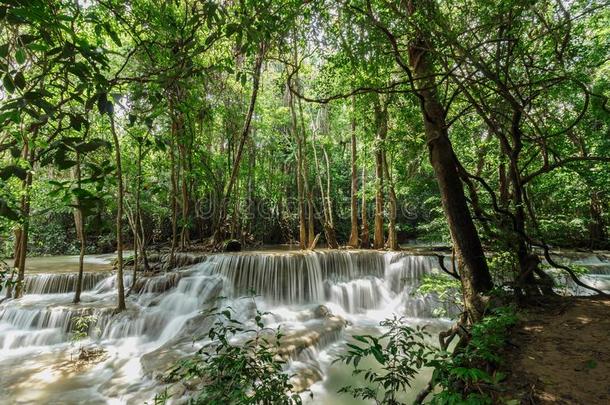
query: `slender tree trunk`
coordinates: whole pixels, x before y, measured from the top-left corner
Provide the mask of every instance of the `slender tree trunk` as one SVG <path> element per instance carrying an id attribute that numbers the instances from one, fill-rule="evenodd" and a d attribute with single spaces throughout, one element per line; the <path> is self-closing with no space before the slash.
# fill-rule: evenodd
<path id="1" fill-rule="evenodd" d="M 303 179 L 302 171 L 303 165 L 302 159 L 303 149 L 301 138 L 298 129 L 296 110 L 294 103 L 294 97 L 289 89 L 289 105 L 291 113 L 291 130 L 296 142 L 296 157 L 297 161 L 296 170 L 297 195 L 298 203 L 299 231 L 299 245 L 302 250 L 307 249 L 307 231 L 304 194 Z"/>
<path id="2" fill-rule="evenodd" d="M 23 153 L 23 157 L 27 159 L 30 170 L 28 170 L 25 178 L 22 184 L 23 194 L 21 198 L 21 210 L 23 223 L 20 229 L 17 233 L 19 237 L 19 241 L 16 245 L 15 265 L 18 269 L 14 298 L 20 298 L 23 294 L 23 283 L 25 276 L 25 270 L 29 232 L 31 191 L 31 187 L 33 178 L 31 169 L 34 163 L 34 150 L 29 148 L 26 143 Z M 7 296 L 11 293 L 10 289 Z"/>
<path id="3" fill-rule="evenodd" d="M 376 190 L 375 201 L 374 232 L 374 237 L 373 248 L 378 249 L 383 248 L 385 244 L 384 237 L 384 220 L 383 216 L 384 206 L 384 146 L 385 140 L 387 133 L 387 104 L 379 100 L 378 94 L 375 101 L 375 121 L 377 134 L 375 144 L 375 159 L 376 163 L 375 168 L 375 192 Z"/>
<path id="4" fill-rule="evenodd" d="M 240 140 L 236 154 L 233 160 L 233 165 L 230 179 L 226 189 L 223 194 L 219 210 L 219 219 L 217 227 L 214 233 L 214 241 L 218 243 L 222 242 L 225 233 L 224 224 L 226 218 L 228 206 L 232 191 L 238 175 L 244 146 L 250 132 L 251 123 L 259 90 L 262 67 L 266 50 L 265 44 L 261 42 L 255 60 L 252 90 L 249 106 L 241 133 Z"/>
<path id="5" fill-rule="evenodd" d="M 117 214 L 116 223 L 117 245 L 117 262 L 118 266 L 117 275 L 117 306 L 116 311 L 120 312 L 126 309 L 123 270 L 123 246 L 122 227 L 123 205 L 124 195 L 120 145 L 120 143 L 116 130 L 113 112 L 109 113 L 111 129 L 115 150 L 115 156 L 117 168 L 117 181 L 118 193 Z"/>
<path id="6" fill-rule="evenodd" d="M 370 235 L 368 221 L 366 194 L 366 172 L 363 164 L 362 171 L 362 184 L 361 191 L 362 195 L 361 218 L 361 233 L 360 237 L 361 241 L 361 248 L 367 249 L 370 248 Z"/>
<path id="7" fill-rule="evenodd" d="M 182 169 L 181 183 L 182 209 L 181 215 L 182 221 L 180 233 L 180 249 L 185 250 L 188 246 L 190 242 L 189 226 L 190 222 L 189 214 L 190 210 L 189 202 L 190 200 L 190 196 L 188 184 L 189 184 L 189 169 L 187 153 L 185 145 L 178 141 L 181 164 L 179 165 Z M 182 132 L 184 132 L 184 126 L 182 123 Z"/>
<path id="8" fill-rule="evenodd" d="M 590 221 L 588 229 L 589 230 L 590 248 L 594 249 L 599 248 L 603 248 L 605 243 L 608 241 L 606 228 L 603 216 L 603 207 L 602 198 L 600 198 L 601 192 L 597 191 L 593 191 L 591 195 L 589 207 Z"/>
<path id="9" fill-rule="evenodd" d="M 358 227 L 358 200 L 357 196 L 358 176 L 356 164 L 357 158 L 356 131 L 355 100 L 355 96 L 351 97 L 352 106 L 351 129 L 351 187 L 350 202 L 351 224 L 351 230 L 348 245 L 349 246 L 354 248 L 359 246 Z"/>
<path id="10" fill-rule="evenodd" d="M 501 207 L 507 207 L 509 199 L 509 193 L 508 182 L 506 172 L 506 167 L 505 162 L 501 161 L 499 165 L 498 173 L 499 179 L 499 202 Z"/>
<path id="11" fill-rule="evenodd" d="M 86 247 L 86 241 L 84 221 L 85 221 L 84 211 L 79 198 L 76 199 L 77 208 L 74 212 L 75 226 L 78 239 L 80 241 L 79 264 L 78 276 L 77 277 L 73 302 L 75 303 L 79 303 L 82 290 L 84 263 L 84 258 Z M 82 186 L 81 161 L 81 157 L 78 151 L 76 153 L 76 159 L 77 163 L 75 167 L 75 171 L 77 183 L 77 186 L 80 190 Z"/>
<path id="12" fill-rule="evenodd" d="M 142 141 L 138 141 L 137 154 L 137 174 L 136 181 L 135 202 L 134 235 L 134 264 L 131 287 L 129 291 L 131 292 L 136 284 L 140 255 L 138 253 L 142 251 L 144 235 L 140 236 L 140 208 L 141 186 L 142 166 L 141 168 L 142 154 Z"/>
<path id="13" fill-rule="evenodd" d="M 399 250 L 397 238 L 396 222 L 397 216 L 397 198 L 395 192 L 394 184 L 392 176 L 390 174 L 389 165 L 387 159 L 386 152 L 384 149 L 384 166 L 385 176 L 388 180 L 389 202 L 389 215 L 388 236 L 387 245 L 390 250 Z"/>
<path id="14" fill-rule="evenodd" d="M 173 268 L 175 263 L 175 255 L 177 247 L 177 241 L 178 233 L 177 229 L 178 213 L 177 180 L 175 152 L 175 148 L 178 131 L 178 124 L 175 117 L 174 117 L 172 123 L 171 132 L 170 148 L 169 148 L 171 172 L 170 171 L 171 193 L 171 204 L 172 214 L 171 218 L 172 234 L 171 242 L 170 263 L 170 268 Z M 171 106 L 169 110 L 174 110 Z M 175 116 L 175 111 L 171 114 Z"/>
<path id="15" fill-rule="evenodd" d="M 312 138 L 312 142 L 316 172 L 316 176 L 321 195 L 324 220 L 324 230 L 327 243 L 329 248 L 335 249 L 338 248 L 332 215 L 332 206 L 330 202 L 330 180 L 329 163 L 326 151 L 323 146 L 322 146 L 326 162 L 327 184 L 326 191 L 324 189 L 319 162 L 317 154 L 316 145 L 315 130 Z"/>
<path id="16" fill-rule="evenodd" d="M 303 144 L 302 163 L 303 171 L 302 169 L 304 191 L 307 201 L 307 226 L 308 224 L 307 233 L 307 245 L 310 246 L 314 245 L 315 233 L 313 190 L 313 187 L 310 187 L 309 182 L 309 174 L 307 156 L 307 140 L 302 103 L 300 99 L 297 99 L 299 110 L 300 123 L 302 144 Z M 296 74 L 297 86 L 299 79 Z"/>
<path id="17" fill-rule="evenodd" d="M 338 242 L 336 238 L 336 231 L 334 221 L 332 205 L 331 196 L 331 182 L 330 161 L 326 149 L 322 147 L 326 163 L 327 185 L 326 200 L 328 216 L 328 229 L 326 229 L 327 238 L 329 247 L 335 249 L 339 247 Z"/>
<path id="18" fill-rule="evenodd" d="M 140 208 L 140 212 L 138 214 L 139 218 L 140 230 L 142 238 L 140 245 L 140 255 L 142 259 L 143 263 L 144 271 L 149 272 L 150 268 L 146 251 L 148 242 L 146 236 L 144 225 L 144 221 L 142 219 L 142 213 Z"/>
<path id="19" fill-rule="evenodd" d="M 13 252 L 13 269 L 19 270 L 19 262 L 21 255 L 21 244 L 22 240 L 21 235 L 22 228 L 20 227 L 14 229 L 14 238 L 15 242 Z M 10 275 L 7 286 L 7 290 L 4 298 L 12 298 L 14 291 L 13 285 L 15 273 L 13 270 Z"/>

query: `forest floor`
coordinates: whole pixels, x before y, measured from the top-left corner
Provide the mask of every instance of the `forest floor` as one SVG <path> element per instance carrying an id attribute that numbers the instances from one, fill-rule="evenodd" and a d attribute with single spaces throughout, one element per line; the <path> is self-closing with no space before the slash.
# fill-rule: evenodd
<path id="1" fill-rule="evenodd" d="M 507 383 L 513 394 L 518 394 L 522 404 L 610 404 L 610 299 L 591 297 L 566 297 L 538 302 L 526 308 L 522 313 L 521 321 L 513 330 L 506 359 L 510 368 Z"/>

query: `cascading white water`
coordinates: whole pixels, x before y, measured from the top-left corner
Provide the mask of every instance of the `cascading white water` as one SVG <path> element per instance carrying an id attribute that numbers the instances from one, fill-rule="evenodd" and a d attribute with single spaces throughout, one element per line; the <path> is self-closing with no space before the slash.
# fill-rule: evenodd
<path id="1" fill-rule="evenodd" d="M 24 284 L 24 290 L 26 294 L 53 294 L 74 292 L 78 274 L 74 273 L 65 273 L 61 274 L 38 274 L 25 277 Z M 104 272 L 90 273 L 83 273 L 83 278 L 82 287 L 83 291 L 88 291 L 92 289 L 101 281 L 109 277 L 109 273 Z"/>
<path id="2" fill-rule="evenodd" d="M 329 321 L 325 314 L 327 310 L 348 320 L 351 328 L 374 324 L 393 313 L 415 318 L 430 316 L 438 303 L 432 298 L 412 294 L 423 276 L 433 270 L 437 263 L 436 257 L 369 251 L 317 251 L 313 252 L 260 252 L 209 255 L 199 264 L 138 281 L 128 299 L 127 311 L 114 316 L 116 275 L 107 276 L 95 284 L 88 282 L 80 305 L 71 304 L 70 274 L 34 276 L 27 295 L 18 300 L 10 300 L 0 304 L 0 376 L 11 372 L 32 384 L 9 384 L 13 379 L 0 379 L 0 392 L 4 391 L 10 403 L 27 398 L 45 398 L 52 402 L 69 403 L 80 393 L 83 397 L 100 398 L 100 403 L 141 403 L 151 399 L 158 387 L 150 376 L 168 366 L 180 356 L 197 349 L 192 340 L 203 335 L 209 324 L 202 318 L 201 311 L 216 304 L 215 299 L 221 296 L 228 297 L 228 304 L 240 309 L 238 315 L 247 320 L 253 309 L 238 298 L 255 291 L 259 309 L 272 312 L 264 318 L 269 326 L 281 325 L 287 339 L 292 339 L 294 350 L 288 353 L 295 366 L 324 371 L 317 359 L 326 348 L 342 339 L 343 322 Z M 53 376 L 40 381 L 35 370 L 41 364 L 50 369 L 67 360 L 74 349 L 70 342 L 70 332 L 75 316 L 92 315 L 97 321 L 89 330 L 93 342 L 106 350 L 107 357 L 74 375 L 60 372 L 63 384 L 53 384 Z M 18 360 L 25 354 L 33 361 L 23 364 Z M 125 277 L 126 286 L 131 286 L 131 277 Z"/>

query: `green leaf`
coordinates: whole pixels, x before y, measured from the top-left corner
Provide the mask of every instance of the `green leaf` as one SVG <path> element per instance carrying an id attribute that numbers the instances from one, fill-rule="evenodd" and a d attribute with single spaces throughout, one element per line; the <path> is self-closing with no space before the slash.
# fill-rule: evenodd
<path id="1" fill-rule="evenodd" d="M 24 90 L 26 86 L 26 81 L 24 76 L 22 72 L 20 71 L 15 75 L 14 80 L 15 85 L 21 90 Z"/>
<path id="2" fill-rule="evenodd" d="M 106 31 L 109 35 L 115 44 L 120 47 L 122 46 L 122 44 L 118 35 L 112 28 L 110 25 L 110 24 L 107 23 L 103 25 Z"/>
<path id="3" fill-rule="evenodd" d="M 19 212 L 9 207 L 6 201 L 2 199 L 0 199 L 0 217 L 3 217 L 13 221 L 15 221 L 19 220 Z"/>
<path id="4" fill-rule="evenodd" d="M 26 170 L 18 166 L 14 165 L 11 165 L 4 168 L 0 169 L 0 179 L 4 180 L 5 181 L 9 179 L 11 177 L 16 177 L 22 180 L 26 179 L 27 172 Z"/>
<path id="5" fill-rule="evenodd" d="M 379 348 L 380 347 L 374 346 L 371 347 L 371 352 L 377 361 L 381 364 L 385 364 L 385 362 L 386 360 L 384 355 Z"/>
<path id="6" fill-rule="evenodd" d="M 10 74 L 6 73 L 4 76 L 3 81 L 3 85 L 7 92 L 8 92 L 12 94 L 13 93 L 15 89 L 15 85 L 12 78 L 11 78 Z"/>
<path id="7" fill-rule="evenodd" d="M 74 130 L 79 131 L 82 129 L 82 124 L 85 120 L 82 116 L 78 115 L 70 115 L 70 125 Z"/>
<path id="8" fill-rule="evenodd" d="M 75 148 L 78 152 L 83 153 L 88 153 L 94 151 L 103 147 L 110 148 L 110 144 L 107 141 L 97 138 L 88 142 L 82 143 L 75 146 Z"/>
<path id="9" fill-rule="evenodd" d="M 108 102 L 107 97 L 107 93 L 103 92 L 105 93 L 100 93 L 97 98 L 97 104 L 98 110 L 101 115 L 105 114 L 107 111 L 107 106 Z"/>
<path id="10" fill-rule="evenodd" d="M 4 58 L 8 55 L 9 49 L 9 45 L 7 42 L 6 44 L 0 45 L 0 58 Z"/>
<path id="11" fill-rule="evenodd" d="M 22 50 L 21 48 L 17 50 L 15 54 L 15 58 L 17 62 L 17 63 L 21 65 L 25 63 L 26 59 L 26 54 L 23 49 Z"/>

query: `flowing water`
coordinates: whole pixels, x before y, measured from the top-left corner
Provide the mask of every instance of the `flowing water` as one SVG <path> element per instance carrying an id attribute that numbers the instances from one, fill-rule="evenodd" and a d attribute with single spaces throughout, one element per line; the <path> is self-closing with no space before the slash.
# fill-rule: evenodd
<path id="1" fill-rule="evenodd" d="M 116 276 L 104 270 L 86 272 L 81 304 L 72 304 L 74 275 L 68 272 L 30 274 L 26 280 L 26 295 L 18 300 L 6 301 L 0 304 L 0 404 L 137 404 L 152 403 L 153 396 L 165 388 L 156 378 L 180 358 L 196 351 L 202 343 L 193 341 L 205 334 L 211 322 L 201 314 L 223 296 L 225 305 L 231 305 L 244 322 L 252 317 L 254 306 L 271 314 L 265 316 L 265 322 L 269 327 L 281 326 L 288 343 L 285 349 L 289 356 L 288 371 L 295 376 L 296 386 L 309 386 L 314 398 L 303 395 L 312 404 L 355 404 L 359 402 L 335 392 L 344 385 L 362 383 L 352 377 L 348 368 L 332 361 L 345 347 L 346 335 L 368 333 L 379 334 L 378 322 L 394 314 L 405 317 L 411 324 L 430 324 L 433 331 L 447 326 L 448 321 L 432 317 L 442 305 L 432 296 L 421 297 L 414 292 L 423 276 L 436 271 L 437 257 L 369 251 L 318 251 L 314 252 L 256 252 L 209 255 L 199 264 L 139 280 L 127 300 L 127 311 L 114 316 Z M 96 321 L 89 327 L 87 339 L 75 342 L 70 339 L 75 318 L 89 314 Z M 76 362 L 80 347 L 100 347 L 105 351 L 94 362 Z M 425 373 L 414 384 L 413 393 L 417 392 L 427 379 Z M 241 298 L 252 291 L 257 293 L 255 301 Z M 132 280 L 126 275 L 125 282 L 129 286 Z M 597 268 L 606 269 L 604 262 Z"/>

